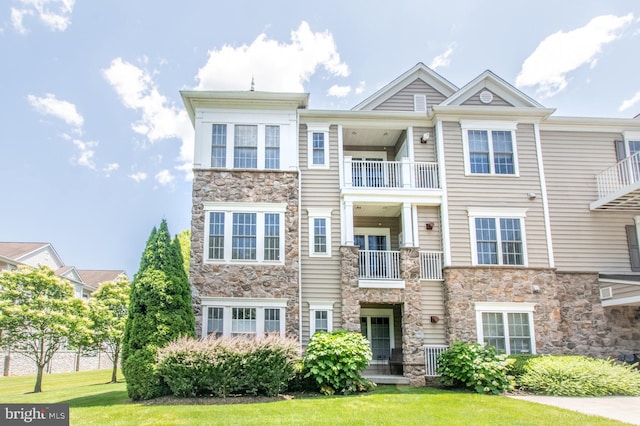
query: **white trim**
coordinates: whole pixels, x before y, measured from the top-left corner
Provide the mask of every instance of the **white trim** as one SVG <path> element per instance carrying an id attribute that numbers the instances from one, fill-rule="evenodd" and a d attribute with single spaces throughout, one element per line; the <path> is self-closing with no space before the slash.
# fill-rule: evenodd
<path id="1" fill-rule="evenodd" d="M 605 300 L 601 301 L 602 306 L 605 307 L 621 305 L 623 305 L 640 304 L 640 296 L 631 296 L 633 297 L 628 297 L 624 298 L 616 299 Z"/>
<path id="2" fill-rule="evenodd" d="M 393 309 L 375 308 L 362 308 L 360 312 L 360 318 L 364 317 L 367 318 L 367 336 L 365 336 L 371 343 L 371 324 L 370 317 L 380 317 L 389 318 L 390 346 L 390 350 L 395 348 L 394 318 Z M 378 360 L 372 360 L 371 363 L 374 364 Z"/>
<path id="3" fill-rule="evenodd" d="M 387 280 L 381 279 L 375 280 L 359 279 L 358 284 L 358 288 L 367 288 L 390 289 L 404 289 L 406 285 L 404 280 Z"/>
<path id="4" fill-rule="evenodd" d="M 237 202 L 212 202 L 206 201 L 202 203 L 205 211 L 216 211 L 235 212 L 280 213 L 286 212 L 287 207 L 287 203 L 259 203 Z"/>
<path id="5" fill-rule="evenodd" d="M 542 152 L 540 132 L 538 123 L 534 123 L 534 134 L 536 149 L 536 154 L 538 161 L 538 168 L 540 183 L 543 211 L 545 230 L 545 236 L 547 245 L 549 266 L 551 268 L 555 268 L 555 258 L 553 249 L 552 234 L 550 222 L 550 216 L 548 196 L 546 184 L 546 180 L 543 162 L 543 156 Z"/>
<path id="6" fill-rule="evenodd" d="M 462 136 L 465 176 L 486 176 L 509 177 L 519 177 L 519 166 L 517 144 L 517 122 L 506 121 L 476 120 L 471 120 L 461 119 L 460 122 Z M 471 173 L 470 156 L 468 134 L 468 130 L 475 130 L 487 132 L 489 154 L 489 173 Z M 512 140 L 513 169 L 514 173 L 510 174 L 498 173 L 495 172 L 494 147 L 492 131 L 510 131 Z"/>
<path id="7" fill-rule="evenodd" d="M 504 319 L 505 347 L 507 353 L 511 353 L 510 349 L 508 329 L 508 320 L 505 314 L 512 313 L 527 313 L 528 317 L 530 337 L 531 354 L 536 354 L 536 343 L 533 316 L 535 309 L 535 303 L 519 302 L 475 302 L 477 337 L 477 342 L 484 343 L 482 313 L 501 313 Z"/>
<path id="8" fill-rule="evenodd" d="M 307 164 L 309 169 L 328 169 L 330 166 L 329 134 L 330 128 L 330 124 L 307 124 Z M 313 133 L 320 133 L 324 134 L 324 164 L 313 164 Z"/>
<path id="9" fill-rule="evenodd" d="M 335 302 L 325 301 L 309 302 L 309 322 L 310 338 L 316 331 L 316 322 L 315 313 L 318 311 L 327 311 L 327 331 L 329 332 L 333 331 L 333 306 Z"/>
<path id="10" fill-rule="evenodd" d="M 332 257 L 332 238 L 331 231 L 332 223 L 331 219 L 332 209 L 328 208 L 307 208 L 308 218 L 309 242 L 308 244 L 309 250 L 309 257 Z M 325 219 L 326 239 L 326 252 L 315 252 L 315 225 L 314 223 L 315 219 Z"/>
<path id="11" fill-rule="evenodd" d="M 284 299 L 266 298 L 262 299 L 258 298 L 235 298 L 217 297 L 201 296 L 202 318 L 201 336 L 204 338 L 208 335 L 208 312 L 210 307 L 218 307 L 223 308 L 223 336 L 231 336 L 232 314 L 232 308 L 249 308 L 256 309 L 256 337 L 261 337 L 264 333 L 264 309 L 280 309 L 280 334 L 284 339 L 286 327 L 286 308 L 288 299 Z"/>
<path id="12" fill-rule="evenodd" d="M 442 120 L 438 120 L 436 123 L 436 130 L 437 158 L 440 184 L 442 188 L 442 201 L 440 205 L 441 219 L 441 232 L 443 248 L 443 267 L 451 266 L 451 246 L 449 221 L 448 202 L 448 195 L 445 166 L 444 145 L 444 138 Z"/>
<path id="13" fill-rule="evenodd" d="M 640 140 L 640 131 L 628 131 L 626 130 L 622 132 L 623 136 L 623 138 L 627 143 L 630 139 L 636 141 Z"/>
<path id="14" fill-rule="evenodd" d="M 528 261 L 525 220 L 527 208 L 494 208 L 470 207 L 468 209 L 470 245 L 471 251 L 471 262 L 472 266 L 487 266 L 524 267 L 528 267 Z M 498 264 L 479 264 L 478 259 L 475 220 L 477 218 L 487 218 L 494 219 L 496 223 L 497 251 Z M 523 263 L 514 265 L 503 263 L 502 253 L 500 219 L 518 219 L 520 223 Z"/>
<path id="15" fill-rule="evenodd" d="M 426 95 L 424 94 L 414 94 L 414 112 L 427 112 L 427 107 L 428 107 Z"/>

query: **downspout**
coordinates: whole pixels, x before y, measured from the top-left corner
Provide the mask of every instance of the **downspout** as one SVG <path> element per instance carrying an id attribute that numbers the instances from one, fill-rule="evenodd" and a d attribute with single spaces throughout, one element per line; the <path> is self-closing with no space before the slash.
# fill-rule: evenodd
<path id="1" fill-rule="evenodd" d="M 555 263 L 552 242 L 552 238 L 550 221 L 548 197 L 546 185 L 546 180 L 544 170 L 540 135 L 539 124 L 534 122 L 534 132 L 536 149 L 536 153 L 538 160 L 538 169 L 540 180 L 540 184 L 543 208 L 544 219 L 546 239 L 548 252 L 549 265 L 550 269 L 555 267 Z"/>
<path id="2" fill-rule="evenodd" d="M 303 350 L 302 317 L 302 255 L 301 246 L 302 236 L 301 232 L 302 222 L 302 192 L 301 188 L 302 184 L 302 174 L 300 166 L 300 151 L 299 147 L 300 141 L 299 137 L 300 123 L 300 117 L 298 109 L 296 112 L 296 168 L 298 175 L 298 236 L 297 240 L 298 248 L 297 252 L 298 254 L 298 311 L 299 333 L 299 350 L 301 355 Z"/>

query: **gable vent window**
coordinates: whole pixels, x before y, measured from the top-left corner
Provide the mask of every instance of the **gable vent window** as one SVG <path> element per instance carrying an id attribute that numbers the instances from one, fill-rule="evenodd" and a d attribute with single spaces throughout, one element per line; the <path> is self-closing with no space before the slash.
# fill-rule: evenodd
<path id="1" fill-rule="evenodd" d="M 427 106 L 426 95 L 416 94 L 414 96 L 414 111 L 417 112 L 426 112 L 427 110 Z"/>
<path id="2" fill-rule="evenodd" d="M 492 102 L 493 100 L 493 94 L 490 92 L 486 90 L 485 90 L 481 92 L 479 96 L 481 102 L 485 104 L 488 104 Z"/>

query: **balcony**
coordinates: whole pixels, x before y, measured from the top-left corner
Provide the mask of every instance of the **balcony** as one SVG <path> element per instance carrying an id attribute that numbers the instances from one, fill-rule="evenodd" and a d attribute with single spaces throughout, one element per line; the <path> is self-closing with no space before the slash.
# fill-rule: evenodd
<path id="1" fill-rule="evenodd" d="M 590 204 L 591 210 L 635 210 L 640 209 L 640 152 L 633 155 L 622 160 L 613 166 L 605 170 L 596 176 L 598 195 L 598 200 Z"/>
<path id="2" fill-rule="evenodd" d="M 440 189 L 438 174 L 438 164 L 429 162 L 412 162 L 407 159 L 400 161 L 354 160 L 347 155 L 344 159 L 344 173 L 345 179 L 344 186 L 351 188 L 374 189 L 378 190 L 395 189 Z"/>
<path id="3" fill-rule="evenodd" d="M 366 250 L 360 250 L 359 255 L 359 287 L 366 288 L 405 288 L 405 281 L 402 279 L 400 265 L 401 255 L 401 251 Z M 419 251 L 420 273 L 420 279 L 424 280 L 443 281 L 442 262 L 442 251 Z"/>

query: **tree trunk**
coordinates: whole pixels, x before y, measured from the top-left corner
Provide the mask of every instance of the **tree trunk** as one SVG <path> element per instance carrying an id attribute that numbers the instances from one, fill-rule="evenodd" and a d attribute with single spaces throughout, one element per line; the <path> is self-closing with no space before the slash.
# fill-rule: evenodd
<path id="1" fill-rule="evenodd" d="M 5 357 L 4 363 L 4 367 L 3 376 L 9 376 L 10 372 L 10 367 L 11 357 L 9 352 Z"/>
<path id="2" fill-rule="evenodd" d="M 34 389 L 34 393 L 38 393 L 42 391 L 42 383 L 43 373 L 45 365 L 43 364 L 37 364 L 37 374 L 36 381 Z"/>
<path id="3" fill-rule="evenodd" d="M 117 372 L 119 356 L 119 350 L 117 347 L 114 351 L 113 356 L 113 367 L 112 372 L 111 383 L 117 383 Z"/>

